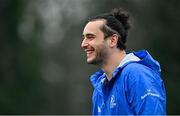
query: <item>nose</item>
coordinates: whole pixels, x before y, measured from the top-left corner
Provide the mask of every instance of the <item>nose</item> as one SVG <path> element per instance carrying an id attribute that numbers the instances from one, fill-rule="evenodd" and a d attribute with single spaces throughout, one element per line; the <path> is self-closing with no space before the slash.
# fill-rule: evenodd
<path id="1" fill-rule="evenodd" d="M 82 49 L 83 48 L 87 48 L 88 44 L 86 40 L 87 39 L 83 39 L 82 43 L 81 44 Z"/>

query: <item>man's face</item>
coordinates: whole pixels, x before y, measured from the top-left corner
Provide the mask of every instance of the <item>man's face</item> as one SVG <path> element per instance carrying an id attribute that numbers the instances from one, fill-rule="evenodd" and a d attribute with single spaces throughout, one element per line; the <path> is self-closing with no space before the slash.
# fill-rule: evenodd
<path id="1" fill-rule="evenodd" d="M 104 22 L 102 21 L 104 20 L 96 20 L 98 21 L 94 21 L 87 23 L 87 24 L 84 29 L 83 32 L 83 40 L 81 46 L 85 51 L 87 55 L 87 63 L 92 64 L 103 64 L 101 63 L 105 62 L 106 58 L 107 58 L 108 46 L 107 40 L 104 40 L 104 35 L 102 31 L 100 30 L 100 26 L 102 26 Z"/>

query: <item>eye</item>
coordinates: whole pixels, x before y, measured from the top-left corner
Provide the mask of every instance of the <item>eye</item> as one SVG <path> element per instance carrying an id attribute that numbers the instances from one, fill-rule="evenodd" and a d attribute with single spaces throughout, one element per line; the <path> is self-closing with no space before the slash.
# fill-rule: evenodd
<path id="1" fill-rule="evenodd" d="M 90 39 L 91 40 L 95 38 L 95 36 L 93 35 L 89 35 L 88 34 L 87 39 Z"/>
<path id="2" fill-rule="evenodd" d="M 85 36 L 84 38 L 84 34 L 82 37 L 82 40 L 84 40 Z"/>

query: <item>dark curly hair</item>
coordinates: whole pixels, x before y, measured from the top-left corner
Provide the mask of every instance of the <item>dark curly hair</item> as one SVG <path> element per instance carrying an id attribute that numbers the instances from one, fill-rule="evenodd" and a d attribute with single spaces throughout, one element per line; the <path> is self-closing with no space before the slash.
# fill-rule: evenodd
<path id="1" fill-rule="evenodd" d="M 126 49 L 126 45 L 125 44 L 127 39 L 128 31 L 130 28 L 129 20 L 127 19 L 129 19 L 129 15 L 127 11 L 126 11 L 121 8 L 117 8 L 119 9 L 114 9 L 109 13 L 101 14 L 91 18 L 91 19 L 88 20 L 88 22 L 92 21 L 101 20 L 101 19 L 105 20 L 105 24 L 100 27 L 102 28 L 100 28 L 104 34 L 105 38 L 105 39 L 110 36 L 114 34 L 117 34 L 119 36 L 118 41 L 117 49 L 118 48 L 122 50 Z"/>

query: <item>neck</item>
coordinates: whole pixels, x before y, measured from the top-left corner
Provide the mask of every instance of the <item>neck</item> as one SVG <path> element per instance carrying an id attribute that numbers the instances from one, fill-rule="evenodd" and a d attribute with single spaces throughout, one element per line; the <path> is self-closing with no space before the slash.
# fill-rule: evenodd
<path id="1" fill-rule="evenodd" d="M 111 53 L 105 62 L 103 63 L 102 68 L 105 73 L 106 73 L 108 81 L 109 79 L 110 81 L 115 70 L 118 66 L 124 57 L 125 57 L 126 53 L 123 49 L 123 51 L 119 50 L 116 50 L 112 52 Z"/>

